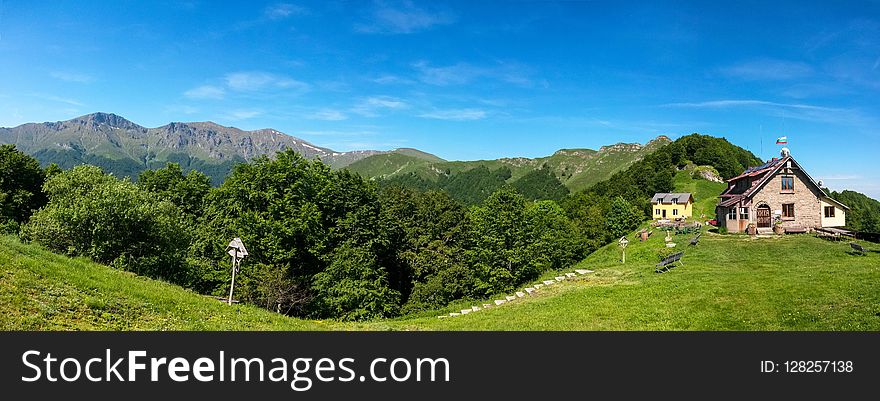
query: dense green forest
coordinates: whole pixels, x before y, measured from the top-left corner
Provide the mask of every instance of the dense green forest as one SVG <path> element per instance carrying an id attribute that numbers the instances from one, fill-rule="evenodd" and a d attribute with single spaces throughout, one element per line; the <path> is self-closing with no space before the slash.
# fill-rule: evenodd
<path id="1" fill-rule="evenodd" d="M 607 198 L 619 195 L 638 207 L 650 217 L 650 200 L 653 194 L 660 192 L 671 192 L 674 188 L 673 179 L 677 171 L 689 165 L 713 166 L 723 179 L 734 177 L 750 166 L 760 165 L 762 161 L 748 151 L 730 143 L 726 139 L 697 134 L 692 134 L 680 138 L 638 161 L 627 169 L 615 174 L 609 179 L 587 189 L 583 192 Z"/>
<path id="2" fill-rule="evenodd" d="M 106 172 L 110 172 L 119 177 L 137 178 L 142 172 L 163 167 L 168 162 L 179 164 L 184 170 L 197 170 L 208 176 L 212 185 L 219 186 L 230 172 L 235 164 L 244 162 L 243 158 L 237 157 L 233 160 L 214 163 L 207 162 L 201 159 L 195 158 L 183 153 L 173 153 L 166 156 L 167 161 L 143 160 L 137 162 L 131 159 L 113 159 L 103 156 L 89 153 L 80 148 L 73 147 L 73 149 L 57 150 L 40 150 L 32 155 L 44 166 L 55 164 L 66 170 L 82 164 L 88 164 L 100 167 Z"/>
<path id="3" fill-rule="evenodd" d="M 559 201 L 570 192 L 551 170 L 544 168 L 532 171 L 508 184 L 512 174 L 510 169 L 505 166 L 492 170 L 483 165 L 474 168 L 458 172 L 448 172 L 440 177 L 437 181 L 426 179 L 414 173 L 409 173 L 397 175 L 384 179 L 377 179 L 380 187 L 387 187 L 398 186 L 423 191 L 432 190 L 443 191 L 456 200 L 465 205 L 475 205 L 483 202 L 492 194 L 504 187 L 509 185 L 529 200 L 550 200 Z"/>
<path id="4" fill-rule="evenodd" d="M 105 174 L 99 166 L 81 165 L 65 170 L 54 165 L 42 170 L 38 162 L 9 145 L 0 147 L 0 227 L 62 254 L 84 256 L 114 267 L 179 284 L 205 294 L 223 295 L 229 292 L 230 270 L 224 247 L 234 237 L 240 237 L 251 251 L 241 270 L 235 293 L 238 299 L 287 315 L 354 320 L 388 317 L 441 307 L 456 299 L 480 299 L 511 290 L 540 276 L 543 272 L 572 265 L 605 244 L 631 231 L 647 218 L 645 206 L 653 193 L 672 191 L 674 172 L 690 164 L 709 165 L 727 178 L 759 162 L 752 154 L 721 139 L 695 134 L 681 138 L 651 154 L 606 181 L 571 195 L 552 173 L 541 168 L 508 185 L 510 170 L 481 167 L 454 174 L 432 185 L 406 175 L 376 182 L 345 170 L 333 170 L 319 161 L 309 161 L 291 150 L 236 165 L 222 184 L 213 188 L 209 176 L 174 163 L 141 173 L 137 181 Z M 862 194 L 838 195 L 841 201 L 867 214 L 858 221 L 876 224 L 876 200 L 854 201 Z"/>

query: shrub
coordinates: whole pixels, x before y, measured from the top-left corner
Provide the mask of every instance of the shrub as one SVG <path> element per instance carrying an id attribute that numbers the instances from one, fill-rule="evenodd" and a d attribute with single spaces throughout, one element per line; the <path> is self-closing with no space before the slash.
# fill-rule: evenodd
<path id="1" fill-rule="evenodd" d="M 15 232 L 19 225 L 27 221 L 32 212 L 45 204 L 46 198 L 41 188 L 45 178 L 45 173 L 41 168 L 37 160 L 17 150 L 14 145 L 1 145 L 0 150 L 0 232 Z"/>
<path id="2" fill-rule="evenodd" d="M 28 223 L 22 227 L 21 234 L 24 239 L 38 242 L 51 249 L 72 255 L 87 256 L 98 262 L 108 264 L 141 274 L 181 283 L 188 280 L 183 261 L 183 255 L 189 240 L 187 227 L 182 223 L 180 210 L 175 206 L 139 189 L 129 181 L 121 181 L 102 172 L 98 167 L 82 165 L 68 171 L 55 175 L 46 182 L 44 188 L 49 197 L 49 203 L 33 215 Z"/>

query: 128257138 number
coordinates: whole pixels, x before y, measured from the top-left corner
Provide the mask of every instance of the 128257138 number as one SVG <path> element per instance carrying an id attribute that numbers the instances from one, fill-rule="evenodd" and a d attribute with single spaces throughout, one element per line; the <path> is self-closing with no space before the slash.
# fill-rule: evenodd
<path id="1" fill-rule="evenodd" d="M 790 373 L 849 373 L 853 372 L 853 361 L 839 361 L 791 360 L 782 363 L 785 372 Z"/>

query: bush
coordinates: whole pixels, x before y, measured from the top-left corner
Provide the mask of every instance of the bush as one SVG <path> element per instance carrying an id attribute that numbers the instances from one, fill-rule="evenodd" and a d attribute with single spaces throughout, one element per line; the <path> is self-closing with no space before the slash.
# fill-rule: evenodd
<path id="1" fill-rule="evenodd" d="M 144 275 L 181 283 L 188 281 L 183 261 L 184 251 L 189 241 L 188 229 L 182 222 L 180 210 L 175 206 L 139 189 L 129 181 L 121 181 L 104 173 L 97 167 L 84 165 L 53 176 L 47 181 L 44 188 L 49 198 L 49 203 L 33 215 L 28 223 L 22 227 L 21 234 L 24 239 L 38 242 L 48 248 L 71 255 L 87 256 L 98 262 L 115 266 Z"/>
<path id="2" fill-rule="evenodd" d="M 43 206 L 47 200 L 42 190 L 45 177 L 45 173 L 41 168 L 37 160 L 17 150 L 14 145 L 1 145 L 0 150 L 0 232 L 15 232 L 18 226 L 27 221 L 33 211 Z"/>
<path id="3" fill-rule="evenodd" d="M 315 303 L 314 314 L 319 317 L 334 317 L 344 320 L 360 320 L 395 316 L 398 313 L 400 294 L 388 287 L 387 271 L 376 263 L 375 257 L 368 249 L 345 244 L 338 248 L 329 267 L 314 276 L 312 287 L 315 294 Z"/>

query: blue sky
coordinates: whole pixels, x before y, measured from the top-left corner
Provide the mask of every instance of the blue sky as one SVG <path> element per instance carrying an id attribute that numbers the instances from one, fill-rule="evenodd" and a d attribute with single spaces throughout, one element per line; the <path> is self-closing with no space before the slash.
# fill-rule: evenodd
<path id="1" fill-rule="evenodd" d="M 851 188 L 880 199 L 880 176 L 876 164 L 880 143 L 880 2 L 737 2 L 733 4 L 702 4 L 707 2 L 638 2 L 624 7 L 615 2 L 368 2 L 272 2 L 60 1 L 0 1 L 0 126 L 66 119 L 96 111 L 113 112 L 150 128 L 174 121 L 212 121 L 245 129 L 272 128 L 338 150 L 415 147 L 452 160 L 548 155 L 561 148 L 590 147 L 619 142 L 645 142 L 661 134 L 676 137 L 696 132 L 725 137 L 766 159 L 778 153 L 774 138 L 787 134 L 792 153 L 813 176 L 834 189 Z"/>

